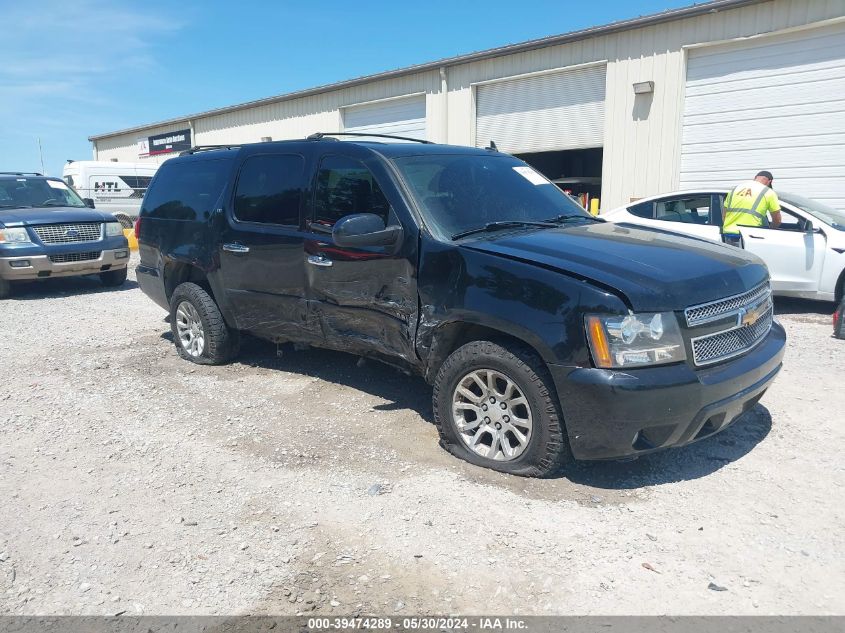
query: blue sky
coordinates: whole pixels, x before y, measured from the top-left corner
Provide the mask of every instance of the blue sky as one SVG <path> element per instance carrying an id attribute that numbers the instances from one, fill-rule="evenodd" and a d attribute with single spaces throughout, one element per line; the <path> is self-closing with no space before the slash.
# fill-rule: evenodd
<path id="1" fill-rule="evenodd" d="M 101 133 L 378 72 L 689 5 L 691 0 L 606 0 L 590 3 L 579 0 L 484 0 L 368 1 L 224 2 L 195 0 L 134 2 L 119 0 L 45 0 L 34 3 L 0 0 L 5 29 L 0 40 L 0 170 L 41 171 L 37 142 L 41 138 L 46 172 L 59 176 L 66 158 L 91 159 L 90 135 Z"/>

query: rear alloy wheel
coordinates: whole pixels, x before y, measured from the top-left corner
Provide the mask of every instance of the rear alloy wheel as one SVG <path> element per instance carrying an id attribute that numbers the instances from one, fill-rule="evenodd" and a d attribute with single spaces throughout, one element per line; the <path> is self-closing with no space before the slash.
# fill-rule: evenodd
<path id="1" fill-rule="evenodd" d="M 558 473 L 572 458 L 552 380 L 544 362 L 529 347 L 516 343 L 501 343 L 490 341 L 473 341 L 455 350 L 441 366 L 434 383 L 433 403 L 435 423 L 440 433 L 441 445 L 454 455 L 477 465 L 520 476 L 547 477 Z"/>
<path id="2" fill-rule="evenodd" d="M 178 352 L 182 358 L 198 364 L 224 364 L 233 358 L 237 353 L 239 345 L 239 333 L 227 326 L 218 307 L 207 291 L 195 283 L 183 283 L 177 287 L 172 296 L 170 318 L 173 340 Z"/>

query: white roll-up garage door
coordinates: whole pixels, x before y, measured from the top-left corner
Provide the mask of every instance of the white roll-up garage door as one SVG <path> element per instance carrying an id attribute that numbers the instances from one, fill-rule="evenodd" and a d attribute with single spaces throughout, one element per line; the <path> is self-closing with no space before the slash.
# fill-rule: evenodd
<path id="1" fill-rule="evenodd" d="M 730 186 L 741 180 L 751 178 L 761 169 L 771 170 L 775 177 L 775 188 L 815 198 L 836 208 L 845 208 L 845 25 L 839 25 L 762 38 L 756 41 L 691 50 L 688 61 L 681 158 L 680 185 L 682 189 L 717 186 Z"/>
<path id="2" fill-rule="evenodd" d="M 476 146 L 488 146 L 492 139 L 501 150 L 514 153 L 590 148 L 604 146 L 604 128 L 606 65 L 589 67 L 479 85 L 476 89 Z"/>
<path id="3" fill-rule="evenodd" d="M 412 97 L 395 99 L 379 102 L 344 108 L 343 113 L 344 131 L 360 133 L 388 134 L 426 140 L 426 103 L 424 94 Z"/>

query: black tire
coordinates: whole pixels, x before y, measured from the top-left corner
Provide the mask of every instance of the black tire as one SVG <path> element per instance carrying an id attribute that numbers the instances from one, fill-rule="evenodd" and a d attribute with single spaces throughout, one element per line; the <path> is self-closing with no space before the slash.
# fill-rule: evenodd
<path id="1" fill-rule="evenodd" d="M 556 394 L 551 377 L 544 363 L 533 350 L 521 344 L 474 341 L 461 346 L 449 356 L 439 370 L 434 382 L 433 399 L 434 419 L 440 435 L 440 445 L 454 455 L 476 465 L 515 475 L 530 477 L 549 477 L 558 473 L 573 461 Z M 509 461 L 501 461 L 482 456 L 469 448 L 462 438 L 453 414 L 452 399 L 458 385 L 471 371 L 489 369 L 503 374 L 516 384 L 528 402 L 533 420 L 532 429 L 525 448 L 519 456 Z"/>
<path id="2" fill-rule="evenodd" d="M 125 267 L 124 268 L 105 271 L 106 272 L 99 273 L 99 277 L 102 284 L 107 287 L 117 287 L 123 285 L 127 279 L 128 269 L 129 268 Z"/>
<path id="3" fill-rule="evenodd" d="M 838 307 L 834 317 L 834 337 L 841 339 L 845 339 L 845 298 L 843 298 Z"/>
<path id="4" fill-rule="evenodd" d="M 201 365 L 218 365 L 227 363 L 238 354 L 240 340 L 239 332 L 228 327 L 218 307 L 207 291 L 195 283 L 182 283 L 174 291 L 170 301 L 170 321 L 173 341 L 180 356 L 184 359 Z M 199 355 L 192 354 L 184 347 L 178 331 L 177 312 L 183 302 L 189 303 L 197 313 L 201 322 L 204 338 L 204 347 Z"/>
<path id="5" fill-rule="evenodd" d="M 0 299 L 5 299 L 11 296 L 11 283 L 7 280 L 0 278 Z"/>

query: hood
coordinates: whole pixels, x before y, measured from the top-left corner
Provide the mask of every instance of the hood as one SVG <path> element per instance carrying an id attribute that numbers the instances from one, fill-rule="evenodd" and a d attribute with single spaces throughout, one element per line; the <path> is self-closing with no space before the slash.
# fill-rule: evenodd
<path id="1" fill-rule="evenodd" d="M 79 208 L 75 207 L 38 207 L 30 208 L 0 209 L 0 224 L 9 227 L 27 225 L 49 224 L 71 222 L 99 222 L 114 221 L 114 217 L 110 214 L 86 207 Z"/>
<path id="2" fill-rule="evenodd" d="M 531 263 L 596 282 L 624 294 L 634 311 L 664 311 L 675 310 L 741 293 L 761 283 L 769 277 L 762 260 L 738 248 L 682 236 L 658 230 L 634 228 L 611 223 L 592 224 L 505 235 L 485 240 L 465 243 L 460 247 Z"/>

